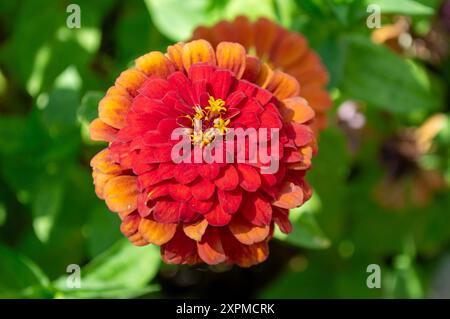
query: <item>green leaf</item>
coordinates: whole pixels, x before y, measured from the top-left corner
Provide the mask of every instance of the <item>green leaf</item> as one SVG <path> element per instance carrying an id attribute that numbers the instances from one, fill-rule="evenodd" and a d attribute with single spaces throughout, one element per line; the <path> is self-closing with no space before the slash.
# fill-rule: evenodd
<path id="1" fill-rule="evenodd" d="M 288 27 L 292 24 L 292 18 L 295 13 L 296 9 L 295 1 L 291 0 L 274 0 L 275 10 L 277 17 L 278 21 L 279 20 L 283 26 Z"/>
<path id="2" fill-rule="evenodd" d="M 311 200 L 301 207 L 290 211 L 290 218 L 293 228 L 292 232 L 288 235 L 284 234 L 277 228 L 274 237 L 296 246 L 312 249 L 324 249 L 330 247 L 330 241 L 325 236 L 317 223 L 314 215 L 311 211 L 317 210 L 320 204 L 317 197 L 313 196 Z"/>
<path id="3" fill-rule="evenodd" d="M 236 0 L 232 1 L 229 1 L 224 9 L 222 18 L 231 19 L 239 15 L 245 15 L 251 19 L 255 19 L 262 16 L 267 17 L 274 20 L 277 18 L 276 11 L 276 7 L 273 0 Z M 288 5 L 288 1 L 283 1 L 285 5 Z M 285 8 L 288 10 L 290 8 Z"/>
<path id="4" fill-rule="evenodd" d="M 368 274 L 366 270 L 368 264 L 375 263 L 381 264 L 378 257 L 359 255 L 355 255 L 351 258 L 344 260 L 338 257 L 334 250 L 329 250 L 327 254 L 321 251 L 317 252 L 311 251 L 306 254 L 300 254 L 292 258 L 281 273 L 268 285 L 260 291 L 258 297 L 263 298 L 381 298 L 381 289 L 369 289 L 366 284 L 366 279 Z"/>
<path id="5" fill-rule="evenodd" d="M 425 297 L 420 278 L 413 264 L 413 259 L 407 255 L 403 254 L 395 257 L 394 260 L 394 270 L 392 270 L 388 273 L 384 282 L 384 293 L 386 298 L 409 298 L 416 299 Z"/>
<path id="6" fill-rule="evenodd" d="M 394 14 L 415 15 L 432 15 L 434 12 L 433 8 L 425 5 L 414 0 L 365 0 L 367 6 L 372 4 L 379 5 L 381 9 L 381 14 Z"/>
<path id="7" fill-rule="evenodd" d="M 90 263 L 81 269 L 81 289 L 67 289 L 65 276 L 61 278 L 56 282 L 56 286 L 60 291 L 60 295 L 68 298 L 89 297 L 101 298 L 108 297 L 116 297 L 125 298 L 134 297 L 140 294 L 158 290 L 156 286 L 147 286 L 148 282 L 157 274 L 160 263 L 159 249 L 155 246 L 136 247 L 129 243 L 127 239 L 121 239 L 108 250 L 96 258 Z"/>
<path id="8" fill-rule="evenodd" d="M 209 0 L 185 0 L 181 1 L 175 0 L 145 0 L 145 2 L 149 11 L 153 21 L 159 30 L 162 33 L 173 40 L 184 40 L 190 37 L 194 29 L 197 25 L 205 23 L 207 19 L 206 11 L 207 11 L 209 4 Z"/>
<path id="9" fill-rule="evenodd" d="M 35 297 L 40 296 L 38 292 L 45 293 L 39 297 L 47 297 L 50 293 L 48 289 L 49 283 L 48 279 L 36 264 L 26 257 L 0 244 L 0 297 L 6 298 L 27 297 Z"/>
<path id="10" fill-rule="evenodd" d="M 111 213 L 107 208 L 103 201 L 96 200 L 95 203 L 98 203 L 92 210 L 84 230 L 85 237 L 86 237 L 88 252 L 91 258 L 98 255 L 107 249 L 123 236 L 121 232 L 117 231 L 110 231 L 119 229 L 121 221 L 117 214 Z"/>
<path id="11" fill-rule="evenodd" d="M 6 222 L 7 216 L 7 210 L 5 204 L 2 202 L 0 202 L 0 228 Z"/>
<path id="12" fill-rule="evenodd" d="M 79 104 L 79 95 L 77 91 L 70 89 L 62 88 L 64 89 L 57 89 L 51 92 L 49 96 L 48 104 L 44 108 L 42 116 L 45 123 L 50 126 L 63 126 L 68 127 L 76 125 L 76 111 Z"/>
<path id="13" fill-rule="evenodd" d="M 96 143 L 90 139 L 89 126 L 91 121 L 98 117 L 98 105 L 100 101 L 105 95 L 103 92 L 97 91 L 88 91 L 83 97 L 77 111 L 77 117 L 78 121 L 81 125 L 81 133 L 83 141 L 87 144 L 92 144 Z"/>
<path id="14" fill-rule="evenodd" d="M 10 154 L 16 152 L 22 145 L 26 127 L 27 124 L 25 118 L 16 116 L 6 116 L 2 114 L 0 118 L 0 154 Z"/>
<path id="15" fill-rule="evenodd" d="M 325 6 L 324 1 L 317 0 L 309 1 L 296 0 L 296 2 L 297 6 L 310 17 L 317 18 L 317 19 L 321 18 L 325 16 L 324 12 L 325 10 Z"/>
<path id="16" fill-rule="evenodd" d="M 55 298 L 67 298 L 74 299 L 78 298 L 82 299 L 103 298 L 117 298 L 124 299 L 135 298 L 151 293 L 157 292 L 159 289 L 159 285 L 147 285 L 149 286 L 134 288 L 112 288 L 90 289 L 86 289 L 82 288 L 78 289 L 73 289 L 69 292 L 62 292 L 55 294 Z"/>
<path id="17" fill-rule="evenodd" d="M 185 40 L 190 38 L 195 28 L 200 25 L 210 25 L 220 20 L 227 19 L 232 19 L 239 15 L 245 15 L 252 19 L 262 16 L 268 17 L 275 20 L 277 16 L 275 10 L 274 0 L 246 0 L 222 1 L 194 0 L 185 0 L 181 1 L 175 0 L 144 0 L 154 23 L 160 32 L 169 38 L 176 41 Z"/>
<path id="18" fill-rule="evenodd" d="M 57 179 L 53 178 L 51 179 L 46 176 L 44 180 L 40 180 L 34 192 L 31 204 L 31 208 L 33 217 L 33 227 L 37 237 L 43 242 L 46 242 L 54 225 L 57 214 L 59 213 L 63 203 L 64 187 L 60 177 Z"/>
<path id="19" fill-rule="evenodd" d="M 84 123 L 89 123 L 97 117 L 98 117 L 98 104 L 105 94 L 99 91 L 88 91 L 83 97 L 80 105 L 77 111 L 77 117 L 79 122 L 83 124 Z"/>
<path id="20" fill-rule="evenodd" d="M 443 92 L 441 83 L 436 82 L 422 67 L 408 60 L 402 59 L 387 48 L 373 43 L 369 39 L 359 36 L 352 36 L 347 39 L 348 50 L 343 79 L 342 88 L 351 98 L 361 100 L 382 109 L 397 113 L 408 113 L 425 110 L 430 111 L 435 110 L 442 106 Z"/>
<path id="21" fill-rule="evenodd" d="M 316 215 L 319 223 L 324 232 L 330 237 L 333 242 L 340 238 L 346 227 L 346 221 L 345 217 L 348 212 L 348 202 L 346 196 L 348 189 L 346 185 L 350 169 L 350 157 L 348 143 L 342 131 L 330 125 L 327 129 L 321 133 L 319 140 L 319 150 L 317 155 L 313 160 L 314 168 L 307 174 L 307 180 L 314 189 L 314 194 L 310 202 L 316 198 L 320 198 L 320 210 L 318 210 Z"/>
<path id="22" fill-rule="evenodd" d="M 127 66 L 133 60 L 147 52 L 151 47 L 151 50 L 166 51 L 167 46 L 171 45 L 173 41 L 169 40 L 159 32 L 159 31 L 149 18 L 149 13 L 145 3 L 140 1 L 127 1 L 123 9 L 121 19 L 119 19 L 115 32 L 117 44 L 117 58 L 114 66 L 118 68 Z"/>

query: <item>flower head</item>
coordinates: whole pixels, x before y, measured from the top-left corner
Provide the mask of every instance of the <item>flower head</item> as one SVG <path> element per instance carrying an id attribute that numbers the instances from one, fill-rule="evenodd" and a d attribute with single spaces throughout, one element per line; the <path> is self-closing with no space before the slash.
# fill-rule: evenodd
<path id="1" fill-rule="evenodd" d="M 325 88 L 328 81 L 328 74 L 319 57 L 313 50 L 309 48 L 306 39 L 301 35 L 280 26 L 266 18 L 260 18 L 254 22 L 250 22 L 246 16 L 240 16 L 231 21 L 222 21 L 211 27 L 198 27 L 194 32 L 193 39 L 206 39 L 215 47 L 222 41 L 230 41 L 240 43 L 249 52 L 253 52 L 264 62 L 272 68 L 282 71 L 296 78 L 301 87 L 301 96 L 307 100 L 316 113 L 316 119 L 313 125 L 314 130 L 320 130 L 326 127 L 326 112 L 332 105 L 331 99 Z"/>
<path id="2" fill-rule="evenodd" d="M 108 146 L 91 160 L 96 194 L 104 200 L 111 211 L 117 212 L 122 220 L 121 231 L 135 245 L 160 245 L 163 260 L 168 263 L 191 264 L 203 262 L 208 264 L 229 263 L 247 267 L 264 261 L 268 255 L 268 246 L 275 224 L 285 233 L 290 232 L 289 209 L 302 205 L 312 194 L 304 178 L 316 149 L 315 138 L 311 128 L 315 113 L 304 99 L 299 97 L 299 85 L 295 78 L 278 70 L 274 71 L 256 57 L 247 55 L 244 47 L 238 43 L 224 42 L 217 44 L 216 49 L 206 40 L 179 43 L 168 47 L 167 53 L 151 52 L 137 59 L 135 67 L 123 72 L 99 104 L 99 117 L 92 122 L 90 127 L 91 139 L 109 142 Z M 180 141 L 172 139 L 173 130 L 179 130 L 192 149 L 206 149 L 217 140 L 236 128 L 247 129 L 276 129 L 279 134 L 275 150 L 279 155 L 279 170 L 271 173 L 262 173 L 264 162 L 259 156 L 256 162 L 248 161 L 250 154 L 245 148 L 244 162 L 174 162 L 171 152 Z"/>

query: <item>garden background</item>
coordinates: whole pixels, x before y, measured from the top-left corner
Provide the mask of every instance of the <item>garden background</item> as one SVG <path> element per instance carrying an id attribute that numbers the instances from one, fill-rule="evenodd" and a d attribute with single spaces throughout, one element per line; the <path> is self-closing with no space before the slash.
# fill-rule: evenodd
<path id="1" fill-rule="evenodd" d="M 193 297 L 346 298 L 405 298 L 450 297 L 450 193 L 447 186 L 450 181 L 449 58 L 450 2 L 438 0 L 131 0 L 76 0 L 81 10 L 81 28 L 70 29 L 66 25 L 68 1 L 35 0 L 17 1 L 0 1 L 0 297 L 33 298 L 135 298 Z M 171 43 L 189 38 L 195 27 L 233 18 L 243 14 L 252 19 L 265 16 L 296 32 L 301 32 L 320 55 L 330 74 L 329 90 L 334 102 L 328 117 L 328 128 L 320 134 L 318 155 L 307 178 L 314 190 L 314 196 L 307 204 L 293 212 L 294 232 L 285 238 L 278 233 L 270 245 L 271 251 L 268 261 L 248 269 L 227 266 L 199 267 L 162 265 L 157 247 L 132 247 L 119 231 L 120 221 L 94 193 L 89 160 L 103 146 L 88 139 L 88 124 L 96 115 L 98 101 L 117 76 L 139 56 L 153 50 L 164 50 Z M 369 4 L 380 5 L 382 29 L 370 29 L 367 24 Z M 72 264 L 81 265 L 82 289 L 68 289 L 65 278 L 73 272 Z M 381 288 L 369 289 L 366 284 L 370 264 L 380 265 Z"/>

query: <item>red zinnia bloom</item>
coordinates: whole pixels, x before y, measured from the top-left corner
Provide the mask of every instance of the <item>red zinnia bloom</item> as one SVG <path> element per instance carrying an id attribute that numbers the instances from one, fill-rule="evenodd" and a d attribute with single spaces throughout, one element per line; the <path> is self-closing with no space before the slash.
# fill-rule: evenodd
<path id="1" fill-rule="evenodd" d="M 222 21 L 211 27 L 200 26 L 194 32 L 193 39 L 204 39 L 208 41 L 214 46 L 223 41 L 237 42 L 243 45 L 248 52 L 254 52 L 262 61 L 267 63 L 272 67 L 295 77 L 301 86 L 301 96 L 307 100 L 316 113 L 316 118 L 312 128 L 320 131 L 326 127 L 326 113 L 332 104 L 331 98 L 326 90 L 326 86 L 329 80 L 328 72 L 322 63 L 320 58 L 308 45 L 307 41 L 304 37 L 281 26 L 266 18 L 260 18 L 254 22 L 250 22 L 246 16 L 240 16 L 231 21 Z"/>
<path id="2" fill-rule="evenodd" d="M 214 49 L 205 39 L 187 43 L 179 43 L 168 47 L 167 53 L 151 52 L 136 59 L 136 67 L 123 72 L 99 104 L 99 117 L 90 124 L 91 139 L 109 142 L 108 146 L 91 160 L 96 194 L 104 200 L 111 211 L 117 212 L 122 220 L 121 231 L 135 245 L 154 244 L 160 246 L 163 260 L 168 263 L 185 264 L 205 263 L 214 264 L 225 262 L 247 267 L 264 261 L 268 254 L 268 243 L 276 223 L 284 233 L 290 232 L 289 209 L 302 205 L 312 194 L 304 178 L 316 151 L 314 135 L 310 127 L 315 113 L 299 95 L 299 85 L 295 78 L 280 71 L 275 71 L 255 57 L 247 55 L 243 46 L 237 43 L 222 42 Z M 214 126 L 222 132 L 230 128 L 279 128 L 280 164 L 275 174 L 261 174 L 260 164 L 232 163 L 211 163 L 175 164 L 171 158 L 171 149 L 176 142 L 170 139 L 173 130 L 182 126 L 191 135 L 191 119 L 209 114 L 204 129 Z M 193 134 L 193 145 L 197 142 Z"/>

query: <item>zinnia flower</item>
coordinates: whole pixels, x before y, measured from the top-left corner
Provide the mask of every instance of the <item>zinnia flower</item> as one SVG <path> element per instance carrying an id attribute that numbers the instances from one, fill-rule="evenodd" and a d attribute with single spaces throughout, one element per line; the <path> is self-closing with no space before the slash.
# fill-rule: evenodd
<path id="1" fill-rule="evenodd" d="M 310 126 L 315 115 L 305 99 L 299 97 L 300 88 L 296 79 L 280 71 L 275 71 L 255 57 L 247 55 L 244 47 L 238 43 L 222 42 L 214 48 L 204 39 L 185 43 L 179 43 L 168 47 L 167 53 L 151 52 L 138 58 L 134 67 L 123 72 L 99 104 L 99 117 L 91 123 L 90 132 L 92 140 L 109 142 L 108 147 L 99 152 L 91 161 L 96 194 L 104 200 L 111 211 L 117 212 L 122 221 L 121 230 L 135 246 L 153 244 L 161 247 L 161 256 L 166 263 L 185 264 L 207 263 L 216 264 L 224 262 L 247 267 L 264 261 L 268 255 L 268 242 L 272 236 L 275 223 L 285 233 L 290 233 L 289 209 L 302 205 L 312 194 L 304 178 L 316 151 L 314 134 Z M 172 141 L 171 133 L 180 127 L 189 138 L 190 147 L 204 147 L 232 128 L 279 128 L 279 169 L 276 173 L 264 174 L 260 170 L 262 163 L 176 163 L 172 160 L 171 151 L 178 141 Z M 194 122 L 203 118 L 203 123 L 199 131 L 195 131 Z"/>
<path id="2" fill-rule="evenodd" d="M 319 56 L 309 47 L 306 39 L 298 33 L 290 31 L 266 18 L 260 18 L 254 22 L 250 22 L 246 16 L 239 16 L 233 21 L 222 21 L 211 27 L 200 26 L 194 32 L 193 39 L 207 39 L 215 48 L 221 41 L 228 41 L 240 43 L 249 52 L 254 52 L 262 61 L 267 63 L 273 68 L 284 72 L 296 78 L 301 87 L 301 96 L 307 100 L 316 113 L 316 119 L 313 125 L 314 130 L 323 130 L 326 126 L 326 112 L 332 106 L 332 101 L 325 87 L 329 80 L 328 72 L 323 65 Z"/>

